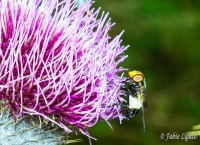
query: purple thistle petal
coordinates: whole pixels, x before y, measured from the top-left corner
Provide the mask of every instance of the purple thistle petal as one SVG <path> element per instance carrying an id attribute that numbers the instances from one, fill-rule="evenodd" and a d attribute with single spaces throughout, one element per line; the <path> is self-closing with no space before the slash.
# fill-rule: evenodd
<path id="1" fill-rule="evenodd" d="M 124 118 L 121 112 L 120 106 L 111 106 L 116 103 L 124 100 L 119 96 L 124 94 L 119 87 L 124 79 L 117 74 L 125 69 L 116 67 L 127 57 L 121 54 L 128 48 L 120 45 L 121 41 L 120 38 L 122 33 L 111 40 L 108 33 L 112 26 L 110 19 L 107 20 L 108 14 L 102 14 L 100 19 L 97 19 L 100 9 L 96 11 L 90 9 L 91 5 L 91 1 L 86 2 L 77 9 L 75 0 L 65 0 L 61 2 L 54 0 L 17 0 L 9 1 L 5 0 L 0 2 L 0 17 L 1 21 L 0 32 L 1 39 L 0 44 L 0 97 L 5 101 L 4 105 L 9 106 L 15 119 L 20 115 L 29 114 L 41 116 L 63 128 L 67 133 L 71 132 L 67 125 L 73 125 L 74 128 L 78 128 L 81 132 L 88 135 L 87 128 L 96 124 L 99 119 L 107 121 L 119 117 L 120 121 Z"/>

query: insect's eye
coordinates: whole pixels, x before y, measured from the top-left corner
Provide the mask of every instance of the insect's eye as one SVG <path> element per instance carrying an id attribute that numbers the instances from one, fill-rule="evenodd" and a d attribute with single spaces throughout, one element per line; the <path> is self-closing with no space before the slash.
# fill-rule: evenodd
<path id="1" fill-rule="evenodd" d="M 133 80 L 134 81 L 139 83 L 140 82 L 144 80 L 143 76 L 139 74 L 136 75 L 132 77 L 134 78 L 132 78 Z"/>

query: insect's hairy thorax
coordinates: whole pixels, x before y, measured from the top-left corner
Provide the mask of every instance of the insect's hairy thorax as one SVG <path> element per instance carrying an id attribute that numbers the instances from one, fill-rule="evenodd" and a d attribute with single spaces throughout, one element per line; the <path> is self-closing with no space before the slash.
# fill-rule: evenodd
<path id="1" fill-rule="evenodd" d="M 133 96 L 137 97 L 138 99 L 142 99 L 145 95 L 145 85 L 143 81 L 138 83 L 137 82 L 133 82 L 129 85 L 129 89 Z"/>

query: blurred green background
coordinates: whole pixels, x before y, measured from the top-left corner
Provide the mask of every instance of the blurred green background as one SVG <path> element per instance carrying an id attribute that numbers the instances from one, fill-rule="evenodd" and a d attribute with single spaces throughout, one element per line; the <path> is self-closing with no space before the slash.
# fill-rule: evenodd
<path id="1" fill-rule="evenodd" d="M 176 140 L 169 140 L 165 141 L 160 138 L 161 133 L 168 133 L 172 134 L 175 132 L 180 135 L 191 130 L 192 125 L 200 124 L 200 66 L 200 0 L 150 0 L 96 0 L 94 4 L 95 8 L 102 7 L 102 11 L 109 12 L 113 22 L 117 24 L 111 29 L 110 34 L 113 37 L 120 33 L 122 30 L 126 30 L 122 37 L 123 41 L 122 45 L 131 45 L 125 53 L 130 56 L 121 64 L 124 68 L 128 68 L 131 70 L 139 70 L 143 72 L 146 78 L 147 88 L 147 97 L 148 107 L 145 115 L 146 127 L 146 134 L 143 133 L 141 116 L 141 112 L 134 118 L 130 120 L 124 120 L 120 125 L 118 118 L 110 122 L 114 128 L 113 132 L 105 122 L 100 122 L 92 128 L 89 128 L 90 135 L 98 139 L 96 141 L 92 140 L 92 145 L 133 145 L 160 144 L 164 145 L 168 144 L 175 145 L 197 145 L 200 141 L 200 136 L 196 138 L 198 139 L 185 141 L 180 139 Z M 79 136 L 84 141 L 76 144 L 83 145 L 89 145 L 87 137 L 79 134 Z"/>

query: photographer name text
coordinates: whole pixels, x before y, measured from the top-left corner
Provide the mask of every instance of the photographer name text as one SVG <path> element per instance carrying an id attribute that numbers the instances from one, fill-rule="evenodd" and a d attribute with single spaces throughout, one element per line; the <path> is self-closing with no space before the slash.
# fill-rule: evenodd
<path id="1" fill-rule="evenodd" d="M 166 141 L 169 140 L 176 140 L 180 139 L 185 141 L 197 139 L 197 135 L 190 135 L 186 133 L 179 134 L 175 132 L 173 133 L 161 133 L 160 138 Z"/>

